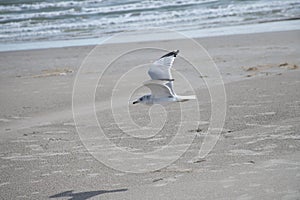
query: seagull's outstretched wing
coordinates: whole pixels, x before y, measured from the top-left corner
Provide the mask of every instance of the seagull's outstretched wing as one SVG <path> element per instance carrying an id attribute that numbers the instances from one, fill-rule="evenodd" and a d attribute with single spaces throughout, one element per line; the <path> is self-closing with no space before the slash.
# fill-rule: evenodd
<path id="1" fill-rule="evenodd" d="M 172 81 L 174 81 L 170 70 L 176 57 L 179 52 L 179 50 L 177 50 L 166 54 L 152 64 L 148 72 L 148 73 L 152 80 L 158 80 L 165 81 L 169 81 L 166 85 L 170 88 L 171 92 L 175 94 L 173 90 L 173 85 Z"/>
<path id="2" fill-rule="evenodd" d="M 172 77 L 170 70 L 170 69 L 172 66 L 175 59 L 175 58 L 179 52 L 179 50 L 177 50 L 172 52 L 171 52 L 163 56 L 158 60 L 153 63 L 148 72 L 148 73 L 152 80 L 160 80 L 169 81 L 173 80 Z"/>
<path id="3" fill-rule="evenodd" d="M 165 84 L 169 82 L 157 80 L 152 80 L 144 82 L 144 86 L 148 87 L 151 91 L 151 95 L 155 98 L 164 98 L 173 97 L 173 94 L 171 90 L 171 89 Z"/>

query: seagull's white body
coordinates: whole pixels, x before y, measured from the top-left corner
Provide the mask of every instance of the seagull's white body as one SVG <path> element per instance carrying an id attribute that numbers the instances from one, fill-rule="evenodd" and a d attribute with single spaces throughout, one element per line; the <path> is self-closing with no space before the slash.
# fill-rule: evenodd
<path id="1" fill-rule="evenodd" d="M 151 94 L 142 96 L 137 100 L 133 102 L 133 104 L 142 103 L 150 105 L 155 104 L 161 104 L 173 102 L 182 102 L 190 100 L 195 98 L 195 96 L 182 96 L 176 95 L 173 89 L 173 83 L 174 79 L 172 77 L 171 71 L 170 71 L 174 61 L 179 52 L 178 50 L 169 53 L 163 56 L 152 64 L 148 72 L 148 73 L 152 80 L 144 82 L 144 86 L 148 87 L 151 91 Z"/>

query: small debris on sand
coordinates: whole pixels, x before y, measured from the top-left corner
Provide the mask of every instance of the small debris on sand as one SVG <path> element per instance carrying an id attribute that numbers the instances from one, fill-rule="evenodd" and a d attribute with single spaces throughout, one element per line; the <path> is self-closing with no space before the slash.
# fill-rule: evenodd
<path id="1" fill-rule="evenodd" d="M 208 76 L 206 75 L 201 75 L 198 77 L 203 78 L 208 78 Z"/>
<path id="2" fill-rule="evenodd" d="M 199 132 L 197 133 L 202 132 L 202 129 L 198 128 L 197 129 L 189 130 L 189 132 Z"/>
<path id="3" fill-rule="evenodd" d="M 155 179 L 151 182 L 157 182 L 163 180 L 163 178 L 158 178 L 156 179 Z"/>
<path id="4" fill-rule="evenodd" d="M 192 163 L 200 163 L 206 161 L 205 159 L 199 159 L 197 160 L 196 160 Z"/>
<path id="5" fill-rule="evenodd" d="M 292 70 L 300 68 L 295 64 L 290 64 L 286 62 L 284 63 L 279 64 L 279 67 L 282 68 L 283 68 L 287 69 Z"/>
<path id="6" fill-rule="evenodd" d="M 287 66 L 289 64 L 286 62 L 284 63 L 279 64 L 279 67 Z"/>
<path id="7" fill-rule="evenodd" d="M 251 67 L 245 68 L 244 66 L 245 71 L 257 71 L 259 69 L 256 67 Z"/>
<path id="8" fill-rule="evenodd" d="M 256 74 L 250 74 L 246 75 L 246 77 L 251 77 L 255 75 Z"/>

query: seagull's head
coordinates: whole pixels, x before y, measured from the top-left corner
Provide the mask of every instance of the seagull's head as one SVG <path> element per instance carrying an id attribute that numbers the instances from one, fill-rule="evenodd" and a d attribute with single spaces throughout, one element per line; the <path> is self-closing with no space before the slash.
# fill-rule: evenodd
<path id="1" fill-rule="evenodd" d="M 140 98 L 133 102 L 133 104 L 142 103 L 146 103 L 147 104 L 150 100 L 150 95 L 145 95 L 141 97 Z"/>

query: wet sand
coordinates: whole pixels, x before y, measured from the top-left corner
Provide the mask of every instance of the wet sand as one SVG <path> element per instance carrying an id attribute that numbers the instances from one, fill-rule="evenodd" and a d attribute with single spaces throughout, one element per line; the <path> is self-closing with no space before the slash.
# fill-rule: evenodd
<path id="1" fill-rule="evenodd" d="M 237 35 L 196 39 L 206 49 L 216 64 L 225 83 L 227 111 L 224 128 L 216 146 L 204 159 L 192 162 L 199 150 L 209 123 L 211 106 L 210 97 L 203 80 L 213 78 L 204 74 L 197 76 L 187 73 L 188 79 L 200 85 L 194 90 L 199 94 L 201 122 L 199 129 L 190 128 L 183 133 L 188 136 L 195 136 L 192 145 L 178 160 L 162 169 L 145 173 L 137 174 L 118 171 L 106 166 L 93 157 L 84 146 L 76 130 L 72 112 L 72 92 L 76 75 L 83 60 L 94 47 L 90 46 L 8 52 L 0 52 L 0 92 L 1 100 L 0 127 L 1 133 L 0 158 L 1 162 L 0 191 L 1 199 L 87 199 L 91 198 L 100 199 L 297 199 L 300 195 L 299 187 L 300 183 L 300 91 L 300 56 L 300 31 L 294 31 Z M 134 49 L 141 46 L 186 49 L 184 40 L 104 45 L 97 48 L 103 57 L 91 57 L 89 65 L 96 65 L 93 71 L 86 71 L 84 76 L 93 78 L 100 66 L 113 58 L 125 49 Z M 144 143 L 122 138 L 107 114 L 110 94 L 104 92 L 95 96 L 97 103 L 97 114 L 112 141 L 116 141 L 122 146 L 143 148 Z M 144 55 L 142 50 L 139 57 L 128 57 L 123 61 L 127 65 L 155 59 L 162 52 L 154 51 Z M 170 141 L 173 129 L 169 128 L 160 138 L 144 145 L 158 146 Z M 139 116 L 139 110 L 130 105 L 130 109 L 139 123 L 146 124 L 149 119 Z M 174 65 L 177 71 L 187 71 L 188 65 L 180 58 Z M 120 68 L 107 76 L 107 80 L 112 80 L 124 74 L 124 69 Z M 184 94 L 190 92 L 177 85 L 178 91 Z M 185 55 L 194 53 L 186 50 L 180 53 Z M 126 92 L 119 94 L 126 99 Z M 120 107 L 127 104 L 120 101 Z"/>

